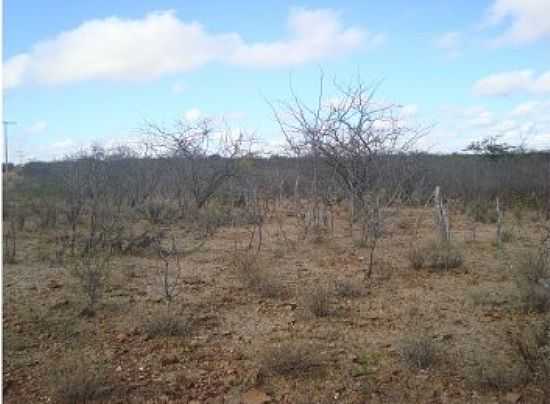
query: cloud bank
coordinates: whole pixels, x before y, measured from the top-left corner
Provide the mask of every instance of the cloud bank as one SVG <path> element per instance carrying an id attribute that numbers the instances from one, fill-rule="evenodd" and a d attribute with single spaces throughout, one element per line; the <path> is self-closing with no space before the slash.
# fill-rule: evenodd
<path id="1" fill-rule="evenodd" d="M 210 33 L 197 21 L 188 22 L 180 20 L 173 11 L 152 12 L 141 19 L 125 19 L 114 17 L 86 21 L 74 29 L 60 33 L 55 38 L 36 42 L 29 51 L 12 57 L 4 63 L 4 88 L 13 88 L 23 85 L 55 85 L 87 80 L 150 80 L 164 75 L 191 71 L 213 62 L 249 68 L 269 68 L 288 67 L 349 53 L 362 47 L 376 46 L 382 42 L 383 36 L 379 34 L 370 34 L 362 27 L 345 27 L 339 13 L 330 9 L 292 8 L 287 21 L 287 35 L 282 39 L 269 42 L 247 42 L 237 33 Z"/>

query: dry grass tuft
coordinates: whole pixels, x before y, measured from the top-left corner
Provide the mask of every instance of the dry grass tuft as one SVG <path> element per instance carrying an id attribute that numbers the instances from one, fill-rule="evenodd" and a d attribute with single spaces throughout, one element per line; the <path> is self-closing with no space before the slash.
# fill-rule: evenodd
<path id="1" fill-rule="evenodd" d="M 415 248 L 410 251 L 409 256 L 409 261 L 412 268 L 418 270 L 424 268 L 428 268 L 434 271 L 445 271 L 461 267 L 464 261 L 463 252 L 458 246 L 450 242 L 433 241 L 420 248 Z"/>
<path id="2" fill-rule="evenodd" d="M 466 384 L 472 388 L 481 388 L 503 390 L 510 389 L 526 381 L 526 375 L 524 367 L 517 364 L 517 362 L 508 360 L 500 355 L 496 353 L 488 351 L 479 347 L 475 347 L 468 355 L 464 368 Z"/>
<path id="3" fill-rule="evenodd" d="M 193 319 L 188 315 L 174 313 L 168 309 L 162 310 L 155 313 L 145 321 L 143 328 L 144 328 L 144 332 L 149 338 L 158 337 L 172 337 L 177 336 L 182 337 L 186 337 L 190 335 L 193 329 Z"/>
<path id="4" fill-rule="evenodd" d="M 302 290 L 302 300 L 304 308 L 313 315 L 318 318 L 327 317 L 335 313 L 332 304 L 332 290 L 327 286 L 322 284 L 314 288 L 310 288 Z"/>
<path id="5" fill-rule="evenodd" d="M 294 341 L 286 341 L 286 342 L 265 350 L 260 355 L 260 374 L 265 375 L 294 376 L 302 376 L 320 368 L 323 362 L 320 356 L 318 347 L 304 342 Z"/>
<path id="6" fill-rule="evenodd" d="M 399 351 L 402 360 L 408 367 L 419 369 L 427 369 L 432 367 L 436 361 L 437 351 L 435 344 L 432 339 L 432 338 L 426 335 L 420 335 L 404 338 L 401 342 Z"/>
<path id="7" fill-rule="evenodd" d="M 358 298 L 364 296 L 366 293 L 365 288 L 357 283 L 347 279 L 342 280 L 335 281 L 334 291 L 337 296 L 345 298 Z"/>
<path id="8" fill-rule="evenodd" d="M 526 311 L 546 312 L 550 310 L 550 258 L 547 253 L 541 252 L 530 252 L 523 256 L 514 271 L 514 279 L 520 295 L 520 299 L 523 306 Z"/>
<path id="9" fill-rule="evenodd" d="M 112 386 L 109 385 L 105 367 L 91 363 L 78 354 L 72 358 L 63 362 L 59 368 L 54 371 L 50 378 L 50 382 L 52 393 L 57 402 L 70 404 L 77 403 L 86 403 L 94 401 L 103 401 L 108 399 L 112 392 Z"/>
<path id="10" fill-rule="evenodd" d="M 287 295 L 286 287 L 273 275 L 271 271 L 261 267 L 257 255 L 254 254 L 248 251 L 238 251 L 233 256 L 232 261 L 232 265 L 240 278 L 247 287 L 253 290 L 261 296 L 268 298 L 281 298 Z"/>
<path id="11" fill-rule="evenodd" d="M 542 387 L 547 398 L 550 398 L 550 315 L 548 315 L 541 322 L 532 322 L 520 333 L 512 339 L 513 346 L 518 357 L 527 371 L 530 380 Z"/>

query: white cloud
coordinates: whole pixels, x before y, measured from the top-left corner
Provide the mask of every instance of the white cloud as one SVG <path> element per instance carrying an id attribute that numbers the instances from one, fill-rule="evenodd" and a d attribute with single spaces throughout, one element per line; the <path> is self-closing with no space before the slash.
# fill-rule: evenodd
<path id="1" fill-rule="evenodd" d="M 197 108 L 191 108 L 191 109 L 187 111 L 184 113 L 184 117 L 187 122 L 194 122 L 196 121 L 203 115 L 201 110 Z"/>
<path id="2" fill-rule="evenodd" d="M 473 89 L 474 95 L 485 96 L 498 96 L 509 95 L 515 93 L 524 93 L 539 94 L 550 93 L 550 71 L 544 72 L 537 77 L 533 70 L 519 70 L 494 74 L 481 79 L 474 83 Z"/>
<path id="3" fill-rule="evenodd" d="M 37 134 L 42 132 L 46 130 L 48 125 L 46 121 L 40 120 L 42 121 L 37 121 L 27 128 L 26 131 L 31 134 Z"/>
<path id="4" fill-rule="evenodd" d="M 248 43 L 237 33 L 210 33 L 198 22 L 186 22 L 178 19 L 173 11 L 153 12 L 140 19 L 125 19 L 114 17 L 86 21 L 74 29 L 60 33 L 56 37 L 38 42 L 26 53 L 17 55 L 7 60 L 4 66 L 5 88 L 12 88 L 24 84 L 40 84 L 51 85 L 86 80 L 102 79 L 119 80 L 140 80 L 153 79 L 163 75 L 190 71 L 212 62 L 216 62 L 247 67 L 286 67 L 345 54 L 366 45 L 374 46 L 382 41 L 383 36 L 367 33 L 362 27 L 344 27 L 339 13 L 329 9 L 312 9 L 296 8 L 291 10 L 288 20 L 288 33 L 287 38 L 270 42 Z"/>
<path id="5" fill-rule="evenodd" d="M 25 54 L 21 54 L 11 58 L 3 64 L 3 84 L 4 88 L 10 88 L 15 87 L 21 84 L 24 75 L 30 64 L 30 59 L 29 55 Z"/>
<path id="6" fill-rule="evenodd" d="M 176 94 L 180 94 L 184 92 L 186 89 L 186 85 L 182 83 L 178 82 L 172 86 L 172 93 Z"/>
<path id="7" fill-rule="evenodd" d="M 308 10 L 308 9 L 295 8 L 291 10 L 287 25 L 290 36 L 287 40 L 250 44 L 243 44 L 235 50 L 230 59 L 234 64 L 258 67 L 289 66 L 305 63 L 310 60 L 318 60 L 327 55 L 338 55 L 359 48 L 365 40 L 370 41 L 372 45 L 377 45 L 383 40 L 379 34 L 370 36 L 361 28 L 343 28 L 339 13 L 329 9 Z"/>
<path id="8" fill-rule="evenodd" d="M 543 93 L 550 93 L 550 70 L 543 74 L 536 80 L 535 87 L 536 92 Z M 550 14 L 549 17 L 550 19 Z"/>
<path id="9" fill-rule="evenodd" d="M 62 150 L 68 149 L 75 146 L 76 144 L 72 139 L 68 139 L 69 138 L 56 142 L 52 143 L 51 146 L 52 149 L 57 150 L 64 149 Z"/>
<path id="10" fill-rule="evenodd" d="M 529 145 L 536 148 L 541 149 L 550 150 L 550 129 L 546 132 L 537 134 L 533 136 L 529 139 Z"/>
<path id="11" fill-rule="evenodd" d="M 435 46 L 440 49 L 444 50 L 446 52 L 447 56 L 452 58 L 457 57 L 460 53 L 463 46 L 462 34 L 459 32 L 447 32 L 435 39 Z"/>
<path id="12" fill-rule="evenodd" d="M 440 116 L 441 120 L 430 137 L 440 138 L 445 140 L 436 146 L 438 151 L 452 151 L 461 150 L 472 141 L 479 140 L 491 136 L 498 136 L 503 141 L 513 145 L 525 143 L 528 148 L 543 148 L 544 139 L 546 139 L 546 147 L 550 147 L 546 134 L 550 133 L 550 120 L 547 113 L 550 107 L 550 100 L 533 100 L 519 104 L 508 111 L 500 112 L 482 105 L 469 107 L 459 106 L 447 106 L 440 109 Z"/>
<path id="13" fill-rule="evenodd" d="M 522 44 L 531 43 L 540 39 L 550 37 L 550 2 L 547 0 L 494 0 L 489 9 L 486 25 L 493 26 L 504 26 L 504 30 L 494 41 L 495 45 L 512 44 Z"/>
<path id="14" fill-rule="evenodd" d="M 483 107 L 474 107 L 466 110 L 464 116 L 465 116 L 466 124 L 472 127 L 484 127 L 489 125 L 494 122 L 493 114 L 489 111 Z"/>
<path id="15" fill-rule="evenodd" d="M 540 103 L 532 101 L 528 101 L 530 102 L 525 102 L 518 105 L 514 108 L 511 114 L 514 116 L 522 116 L 527 115 L 533 112 L 537 108 Z"/>

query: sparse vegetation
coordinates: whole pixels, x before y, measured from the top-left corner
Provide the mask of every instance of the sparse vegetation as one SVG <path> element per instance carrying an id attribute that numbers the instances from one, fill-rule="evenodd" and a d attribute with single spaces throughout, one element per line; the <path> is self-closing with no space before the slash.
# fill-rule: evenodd
<path id="1" fill-rule="evenodd" d="M 186 314 L 179 314 L 174 310 L 170 308 L 155 311 L 146 320 L 143 326 L 144 332 L 149 338 L 160 337 L 186 337 L 190 335 L 193 329 L 193 322 L 192 317 Z"/>
<path id="2" fill-rule="evenodd" d="M 323 363 L 318 347 L 305 342 L 295 341 L 287 341 L 271 348 L 267 348 L 260 353 L 260 373 L 264 375 L 277 375 L 289 377 L 303 376 L 307 374 L 320 369 Z"/>
<path id="3" fill-rule="evenodd" d="M 50 379 L 52 394 L 55 398 L 56 402 L 69 404 L 78 403 L 101 402 L 109 398 L 112 392 L 112 386 L 109 385 L 109 379 L 104 365 L 100 365 L 93 363 L 89 360 L 82 357 L 83 353 L 71 352 L 74 356 L 62 362 L 52 373 Z"/>
<path id="4" fill-rule="evenodd" d="M 519 292 L 521 302 L 525 310 L 531 310 L 539 312 L 545 312 L 550 310 L 550 261 L 548 253 L 544 250 L 538 251 L 536 250 L 525 253 L 520 259 L 514 270 L 514 279 Z"/>
<path id="5" fill-rule="evenodd" d="M 322 284 L 318 284 L 313 287 L 305 288 L 301 293 L 302 299 L 302 303 L 307 312 L 318 318 L 327 317 L 335 313 L 332 301 L 333 290 L 329 286 Z"/>
<path id="6" fill-rule="evenodd" d="M 259 261 L 258 255 L 248 249 L 242 250 L 236 249 L 233 254 L 232 259 L 232 265 L 245 286 L 261 296 L 269 298 L 276 298 L 283 297 L 288 293 L 284 286 L 271 271 L 262 267 Z"/>
<path id="7" fill-rule="evenodd" d="M 550 399 L 550 315 L 548 315 L 541 321 L 532 321 L 518 334 L 512 338 L 512 344 L 518 358 L 523 365 L 530 380 L 542 387 L 546 399 Z"/>
<path id="8" fill-rule="evenodd" d="M 407 366 L 418 369 L 427 369 L 433 366 L 437 357 L 437 349 L 433 340 L 429 335 L 418 335 L 417 336 L 407 337 L 400 342 L 400 347 L 399 349 L 401 358 Z"/>
<path id="9" fill-rule="evenodd" d="M 415 269 L 428 268 L 434 271 L 445 271 L 458 268 L 462 266 L 464 260 L 462 250 L 454 243 L 449 241 L 447 242 L 437 242 L 433 241 L 420 248 L 413 248 L 409 253 L 409 260 L 411 267 Z"/>
<path id="10" fill-rule="evenodd" d="M 362 285 L 358 285 L 357 283 L 350 280 L 344 280 L 339 280 L 335 282 L 334 293 L 338 296 L 346 298 L 358 298 L 365 295 L 366 291 Z"/>
<path id="11" fill-rule="evenodd" d="M 475 346 L 472 351 L 468 353 L 465 366 L 464 365 L 465 378 L 468 385 L 474 388 L 494 389 L 501 390 L 507 390 L 524 383 L 526 379 L 525 369 L 515 361 L 509 358 L 503 357 L 502 352 L 493 352 L 479 346 Z"/>
<path id="12" fill-rule="evenodd" d="M 548 326 L 540 314 L 550 311 L 549 237 L 542 222 L 548 213 L 548 154 L 485 148 L 493 144 L 480 142 L 480 154 L 433 155 L 415 152 L 415 144 L 425 128 L 405 125 L 398 106 L 375 102 L 373 89 L 359 81 L 338 88 L 339 99 L 310 106 L 296 96 L 274 107 L 288 144 L 288 154 L 267 156 L 249 146 L 249 136 L 209 120 L 179 121 L 170 127 L 147 123 L 139 146 L 108 149 L 96 146 L 52 163 L 33 162 L 10 169 L 8 209 L 4 210 L 4 304 L 6 339 L 4 361 L 7 397 L 14 402 L 81 402 L 122 399 L 109 396 L 115 384 L 130 401 L 160 395 L 160 401 L 211 402 L 229 399 L 238 402 L 240 393 L 271 402 L 299 402 L 298 389 L 312 390 L 306 402 L 400 402 L 444 400 L 441 385 L 449 396 L 467 401 L 475 388 L 478 402 L 494 401 L 495 390 L 521 389 L 524 398 L 548 393 Z M 466 336 L 476 334 L 483 341 L 511 336 L 507 344 L 490 343 L 466 357 L 465 388 L 455 356 Z M 86 358 L 105 352 L 107 365 L 100 367 Z M 396 330 L 411 329 L 411 335 L 392 344 Z M 77 364 L 58 365 L 61 353 L 74 356 Z M 326 375 L 300 380 L 309 386 L 296 385 L 297 376 Z M 518 295 L 524 311 L 517 310 Z"/>
<path id="13" fill-rule="evenodd" d="M 81 253 L 73 257 L 69 268 L 69 272 L 78 283 L 81 291 L 86 297 L 86 306 L 82 314 L 88 316 L 93 316 L 97 305 L 103 294 L 109 280 L 111 269 L 111 256 L 109 251 L 98 248 L 97 241 L 93 240 L 89 240 L 83 248 Z"/>

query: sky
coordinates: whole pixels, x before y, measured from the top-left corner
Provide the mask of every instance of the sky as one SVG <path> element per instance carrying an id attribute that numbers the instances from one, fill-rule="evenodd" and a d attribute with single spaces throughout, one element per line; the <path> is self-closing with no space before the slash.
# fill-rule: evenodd
<path id="1" fill-rule="evenodd" d="M 269 103 L 290 99 L 290 82 L 297 95 L 307 103 L 317 100 L 321 70 L 328 81 L 348 82 L 359 76 L 367 83 L 379 83 L 375 98 L 401 106 L 403 124 L 430 127 L 429 133 L 420 141 L 418 147 L 433 152 L 456 152 L 474 140 L 497 135 L 512 145 L 523 141 L 532 148 L 550 148 L 550 0 L 438 0 L 415 2 L 400 0 L 307 1 L 253 1 L 96 0 L 92 2 L 57 0 L 3 0 L 3 118 L 18 123 L 9 127 L 9 149 L 12 161 L 53 160 L 96 142 L 107 147 L 138 141 L 140 130 L 148 120 L 166 126 L 177 120 L 191 122 L 208 117 L 224 121 L 233 128 L 254 132 L 265 150 L 275 150 L 284 142 Z M 329 85 L 324 92 L 328 100 L 337 94 Z"/>

